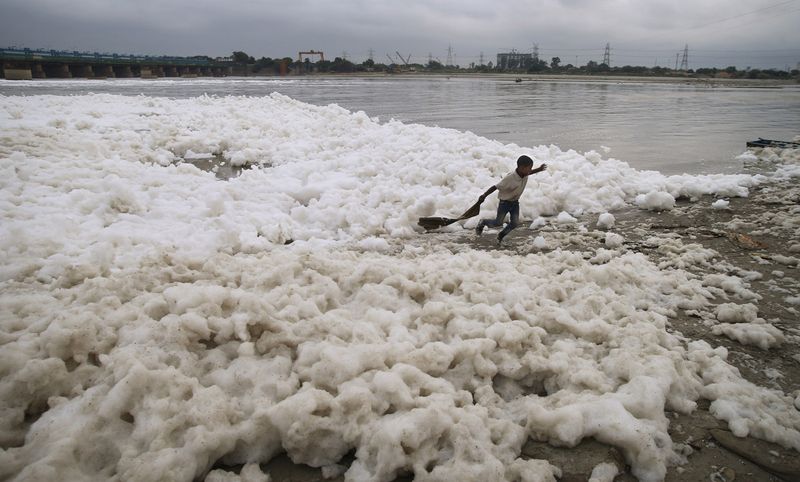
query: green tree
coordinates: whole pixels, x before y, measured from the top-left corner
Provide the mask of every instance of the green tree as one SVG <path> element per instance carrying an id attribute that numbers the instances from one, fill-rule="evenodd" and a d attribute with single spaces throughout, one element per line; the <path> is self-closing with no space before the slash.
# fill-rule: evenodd
<path id="1" fill-rule="evenodd" d="M 552 69 L 558 69 L 560 65 L 561 59 L 558 57 L 552 57 L 550 66 L 551 66 Z"/>
<path id="2" fill-rule="evenodd" d="M 265 57 L 262 57 L 256 61 L 252 71 L 257 72 L 264 71 L 273 73 L 277 73 L 279 70 L 279 66 L 277 61 L 273 59 Z"/>
<path id="3" fill-rule="evenodd" d="M 320 60 L 315 63 L 316 68 L 320 72 L 330 72 L 333 62 L 326 60 L 324 61 Z"/>
<path id="4" fill-rule="evenodd" d="M 234 62 L 242 64 L 255 64 L 255 59 L 251 56 L 242 51 L 234 51 L 232 55 Z"/>
<path id="5" fill-rule="evenodd" d="M 356 68 L 355 64 L 347 60 L 340 57 L 336 57 L 330 64 L 329 68 L 331 72 L 343 73 L 354 72 Z M 321 62 L 317 62 L 318 66 Z"/>
<path id="6" fill-rule="evenodd" d="M 537 58 L 533 59 L 528 63 L 527 70 L 528 73 L 534 73 L 541 72 L 548 69 L 548 65 L 546 61 Z"/>
<path id="7" fill-rule="evenodd" d="M 427 69 L 432 70 L 440 70 L 444 69 L 444 65 L 439 62 L 435 60 L 431 60 L 426 66 Z"/>

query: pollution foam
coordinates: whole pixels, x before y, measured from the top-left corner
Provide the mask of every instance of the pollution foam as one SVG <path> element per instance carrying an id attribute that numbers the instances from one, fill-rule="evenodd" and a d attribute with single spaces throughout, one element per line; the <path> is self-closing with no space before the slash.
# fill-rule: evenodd
<path id="1" fill-rule="evenodd" d="M 523 200 L 524 216 L 607 212 L 658 192 L 657 201 L 708 194 L 743 197 L 761 179 L 751 176 L 669 176 L 633 169 L 623 162 L 548 146 L 522 148 L 451 130 L 379 120 L 334 106 L 315 107 L 275 94 L 263 98 L 213 97 L 180 100 L 106 95 L 3 97 L 0 113 L 0 208 L 3 218 L 0 240 L 0 438 L 0 478 L 47 479 L 195 480 L 217 465 L 245 464 L 240 480 L 265 480 L 257 465 L 284 451 L 295 461 L 340 474 L 342 456 L 356 454 L 345 479 L 387 481 L 407 472 L 426 480 L 553 480 L 561 471 L 544 460 L 523 460 L 520 447 L 529 438 L 572 447 L 588 436 L 619 448 L 639 480 L 660 480 L 681 457 L 673 449 L 666 411 L 691 412 L 700 396 L 712 401 L 711 410 L 740 436 L 752 435 L 800 450 L 800 419 L 791 396 L 746 382 L 726 361 L 727 351 L 667 332 L 667 319 L 681 309 L 713 311 L 713 300 L 747 301 L 750 292 L 732 280 L 701 279 L 682 268 L 706 261 L 705 253 L 676 247 L 672 264 L 659 267 L 640 254 L 607 249 L 602 264 L 561 248 L 520 257 L 512 252 L 412 245 L 417 216 L 460 212 L 508 171 L 522 152 L 549 166 L 532 180 Z M 224 182 L 182 160 L 210 153 L 231 164 L 256 166 Z M 753 309 L 729 306 L 730 322 L 749 320 Z M 736 286 L 730 293 L 714 287 L 714 282 Z M 208 479 L 226 479 L 219 468 Z"/>

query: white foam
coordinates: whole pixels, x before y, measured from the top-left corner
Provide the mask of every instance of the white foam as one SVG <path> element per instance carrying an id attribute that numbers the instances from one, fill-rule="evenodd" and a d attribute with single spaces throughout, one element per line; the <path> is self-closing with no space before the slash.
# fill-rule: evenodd
<path id="1" fill-rule="evenodd" d="M 189 189 L 229 199 L 238 211 L 243 201 L 262 205 L 262 220 L 226 219 L 240 225 L 279 224 L 296 240 L 383 236 L 410 236 L 417 228 L 415 220 L 434 211 L 444 215 L 460 214 L 482 192 L 512 169 L 513 159 L 524 153 L 549 166 L 547 171 L 535 175 L 522 199 L 523 217 L 588 212 L 601 213 L 621 207 L 645 194 L 647 208 L 668 209 L 671 197 L 695 197 L 705 194 L 744 196 L 760 178 L 746 175 L 668 176 L 652 171 L 639 171 L 618 160 L 583 155 L 552 146 L 524 147 L 502 144 L 467 133 L 395 122 L 380 123 L 361 112 L 351 113 L 335 105 L 320 107 L 307 105 L 278 94 L 259 98 L 238 97 L 179 99 L 116 96 L 112 95 L 6 97 L 0 119 L 5 130 L 13 139 L 3 145 L 3 156 L 18 151 L 33 160 L 32 170 L 60 171 L 66 169 L 86 169 L 92 184 L 111 172 L 123 179 L 137 178 L 154 196 L 191 172 L 190 166 L 160 172 L 132 160 L 166 165 L 204 153 L 214 153 L 232 165 L 255 164 L 266 168 L 248 171 L 223 186 L 204 173 L 193 172 Z M 483 206 L 487 213 L 497 208 L 494 197 Z M 73 188 L 71 180 L 59 189 Z M 101 162 L 103 171 L 93 169 Z"/>
<path id="2" fill-rule="evenodd" d="M 602 213 L 598 218 L 598 220 L 596 224 L 598 229 L 609 229 L 613 227 L 615 223 L 615 217 L 610 213 Z"/>
<path id="3" fill-rule="evenodd" d="M 613 249 L 621 247 L 624 241 L 623 236 L 615 233 L 607 232 L 605 236 L 605 247 Z"/>
<path id="4" fill-rule="evenodd" d="M 755 345 L 765 350 L 780 344 L 784 341 L 783 332 L 765 320 L 757 316 L 758 310 L 756 306 L 751 303 L 740 305 L 732 303 L 723 303 L 716 308 L 716 317 L 721 323 L 712 327 L 712 333 L 716 335 L 724 335 L 746 345 Z"/>
<path id="5" fill-rule="evenodd" d="M 605 462 L 599 464 L 593 468 L 589 478 L 589 482 L 613 482 L 614 478 L 619 474 L 619 470 L 616 464 L 609 462 Z"/>
<path id="6" fill-rule="evenodd" d="M 755 345 L 764 350 L 780 344 L 784 341 L 783 333 L 773 325 L 765 323 L 738 323 L 734 324 L 726 323 L 722 323 L 712 327 L 712 333 L 716 335 L 724 335 L 745 345 Z"/>
<path id="7" fill-rule="evenodd" d="M 726 200 L 722 199 L 720 199 L 712 203 L 712 208 L 715 209 L 721 210 L 725 209 L 729 209 L 729 206 L 730 202 Z"/>
<path id="8" fill-rule="evenodd" d="M 560 224 L 571 224 L 577 222 L 577 219 L 569 214 L 569 213 L 563 211 L 557 215 L 556 221 Z"/>
<path id="9" fill-rule="evenodd" d="M 758 308 L 751 303 L 739 305 L 734 303 L 725 303 L 720 305 L 716 309 L 716 314 L 717 318 L 720 322 L 733 323 L 748 323 L 755 322 L 757 319 Z"/>
<path id="10" fill-rule="evenodd" d="M 669 176 L 632 169 L 623 162 L 548 146 L 519 148 L 451 130 L 375 120 L 334 106 L 313 107 L 282 96 L 175 99 L 96 95 L 3 97 L 0 112 L 0 213 L 0 324 L 4 343 L 0 358 L 2 396 L 0 478 L 49 479 L 194 480 L 215 465 L 262 464 L 284 450 L 293 459 L 338 475 L 342 456 L 355 450 L 355 460 L 344 476 L 350 480 L 389 480 L 409 470 L 420 478 L 469 480 L 552 479 L 561 473 L 545 461 L 520 459 L 521 446 L 530 437 L 564 446 L 591 437 L 619 448 L 640 480 L 659 480 L 676 460 L 665 411 L 691 412 L 700 396 L 712 400 L 712 412 L 735 430 L 800 450 L 800 421 L 793 397 L 749 384 L 725 360 L 726 352 L 701 342 L 688 343 L 666 330 L 667 319 L 680 308 L 711 312 L 716 294 L 755 300 L 740 277 L 691 275 L 685 268 L 711 262 L 714 254 L 694 245 L 661 244 L 671 260 L 660 267 L 641 254 L 599 250 L 596 262 L 566 248 L 521 257 L 508 250 L 476 250 L 462 244 L 443 246 L 418 236 L 418 216 L 460 214 L 484 191 L 510 170 L 515 157 L 523 152 L 550 166 L 531 183 L 521 202 L 524 216 L 606 212 L 632 203 L 640 195 L 658 200 L 704 195 L 739 196 L 761 180 L 751 176 Z M 179 160 L 209 152 L 231 164 L 255 163 L 261 166 L 226 182 Z M 239 479 L 264 480 L 256 465 L 246 465 Z M 736 308 L 741 324 L 756 323 L 745 308 Z M 485 215 L 496 209 L 496 196 L 484 203 Z M 548 244 L 538 236 L 532 244 L 542 250 Z"/>
<path id="11" fill-rule="evenodd" d="M 644 209 L 661 211 L 659 210 L 667 210 L 672 209 L 675 205 L 675 198 L 669 192 L 656 191 L 652 191 L 646 194 L 641 194 L 636 197 L 636 204 Z"/>
<path id="12" fill-rule="evenodd" d="M 539 216 L 531 223 L 530 228 L 532 229 L 536 229 L 546 225 L 547 224 L 547 220 L 543 217 Z"/>

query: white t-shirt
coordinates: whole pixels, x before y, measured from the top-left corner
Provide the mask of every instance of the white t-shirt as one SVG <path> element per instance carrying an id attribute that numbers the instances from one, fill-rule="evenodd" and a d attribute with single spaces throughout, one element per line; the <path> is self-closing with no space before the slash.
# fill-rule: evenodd
<path id="1" fill-rule="evenodd" d="M 515 170 L 514 170 L 500 181 L 496 186 L 499 192 L 499 199 L 502 201 L 518 201 L 526 186 L 528 180 L 528 176 L 524 177 L 520 177 Z"/>

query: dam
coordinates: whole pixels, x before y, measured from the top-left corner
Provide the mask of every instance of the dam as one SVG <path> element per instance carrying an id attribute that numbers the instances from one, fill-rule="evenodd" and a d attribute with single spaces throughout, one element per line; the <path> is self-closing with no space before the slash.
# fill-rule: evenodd
<path id="1" fill-rule="evenodd" d="M 187 57 L 136 55 L 20 48 L 2 48 L 0 52 L 0 77 L 11 80 L 23 80 L 53 78 L 120 78 L 201 77 L 220 77 L 230 75 L 233 69 L 232 59 L 226 58 L 214 59 L 204 56 Z"/>

